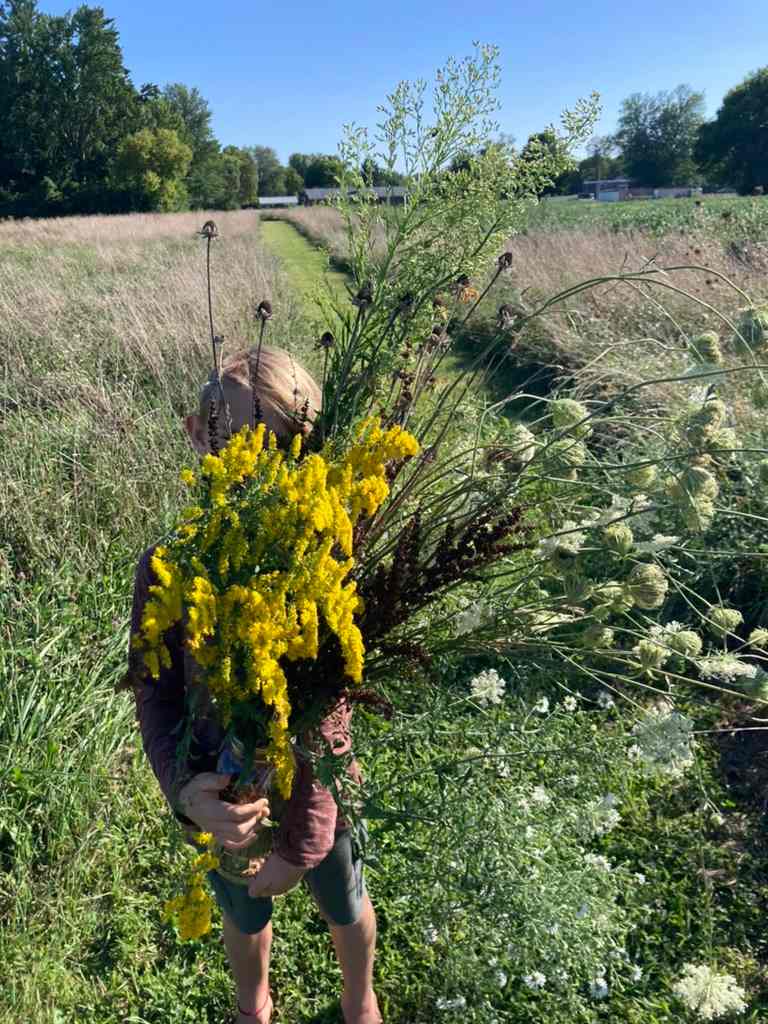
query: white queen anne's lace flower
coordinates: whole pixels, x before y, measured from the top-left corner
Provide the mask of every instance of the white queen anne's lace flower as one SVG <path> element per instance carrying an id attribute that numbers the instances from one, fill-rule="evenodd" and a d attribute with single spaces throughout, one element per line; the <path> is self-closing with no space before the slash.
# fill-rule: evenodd
<path id="1" fill-rule="evenodd" d="M 605 999 L 609 994 L 609 988 L 606 979 L 602 976 L 596 976 L 590 983 L 590 993 L 593 998 L 598 999 Z"/>
<path id="2" fill-rule="evenodd" d="M 458 613 L 455 620 L 455 635 L 459 636 L 473 632 L 488 624 L 493 617 L 492 609 L 485 603 L 480 600 L 469 604 Z"/>
<path id="3" fill-rule="evenodd" d="M 570 712 L 577 710 L 578 702 L 576 697 L 572 695 L 567 695 L 564 699 L 562 703 L 565 710 Z"/>
<path id="4" fill-rule="evenodd" d="M 680 536 L 666 535 L 655 533 L 650 541 L 639 542 L 635 546 L 636 553 L 654 554 L 672 547 L 680 543 Z"/>
<path id="5" fill-rule="evenodd" d="M 618 804 L 618 800 L 611 792 L 592 801 L 585 806 L 581 823 L 583 831 L 590 836 L 598 836 L 606 834 L 618 825 L 621 819 L 620 815 L 616 808 Z"/>
<path id="6" fill-rule="evenodd" d="M 675 778 L 679 778 L 694 761 L 692 736 L 693 722 L 684 715 L 678 712 L 667 701 L 662 701 L 647 710 L 642 719 L 633 726 L 632 732 L 638 751 L 635 756 L 649 774 L 658 773 Z"/>
<path id="7" fill-rule="evenodd" d="M 533 990 L 539 990 L 545 986 L 547 980 L 545 975 L 540 972 L 536 971 L 523 977 L 523 981 L 527 987 Z"/>
<path id="8" fill-rule="evenodd" d="M 744 991 L 737 983 L 733 975 L 716 973 L 707 965 L 686 964 L 683 969 L 683 975 L 673 986 L 673 991 L 687 1007 L 705 1021 L 710 1021 L 732 1013 L 742 1013 L 747 1007 Z"/>
<path id="9" fill-rule="evenodd" d="M 584 858 L 586 864 L 601 871 L 609 872 L 612 870 L 612 866 L 607 858 L 602 855 L 591 853 L 587 853 Z"/>
<path id="10" fill-rule="evenodd" d="M 711 656 L 701 659 L 698 664 L 700 675 L 707 680 L 714 680 L 726 683 L 731 683 L 740 678 L 754 679 L 757 674 L 757 666 L 741 660 L 733 654 L 725 654 Z"/>
<path id="11" fill-rule="evenodd" d="M 481 672 L 471 680 L 470 687 L 471 694 L 474 700 L 483 707 L 493 704 L 500 704 L 505 691 L 506 682 L 494 668 Z"/>
<path id="12" fill-rule="evenodd" d="M 547 714 L 549 710 L 549 701 L 548 697 L 544 696 L 533 705 L 533 711 L 540 714 Z"/>
<path id="13" fill-rule="evenodd" d="M 437 1010 L 444 1011 L 460 1010 L 466 1008 L 466 999 L 462 996 L 452 998 L 440 997 L 436 1000 L 435 1006 Z"/>
<path id="14" fill-rule="evenodd" d="M 607 710 L 615 706 L 614 700 L 610 693 L 606 690 L 601 690 L 598 694 L 596 699 L 600 708 Z"/>
<path id="15" fill-rule="evenodd" d="M 568 520 L 562 523 L 562 533 L 540 540 L 538 547 L 538 553 L 540 557 L 547 558 L 558 552 L 565 552 L 574 556 L 581 550 L 586 538 L 586 533 L 577 530 L 577 525 L 574 521 Z"/>

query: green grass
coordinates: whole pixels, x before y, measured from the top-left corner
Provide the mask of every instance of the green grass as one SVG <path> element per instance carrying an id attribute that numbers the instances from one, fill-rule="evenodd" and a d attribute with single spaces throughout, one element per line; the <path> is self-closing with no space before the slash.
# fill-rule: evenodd
<path id="1" fill-rule="evenodd" d="M 697 231 L 708 237 L 738 241 L 764 241 L 768 233 L 768 197 L 724 197 L 708 195 L 695 198 L 621 201 L 617 203 L 577 200 L 562 202 L 543 201 L 531 210 L 525 228 L 525 232 L 559 231 L 567 228 L 606 229 L 618 232 L 641 230 L 659 236 L 670 233 Z"/>
<path id="2" fill-rule="evenodd" d="M 346 275 L 330 267 L 326 254 L 319 248 L 308 242 L 287 220 L 261 220 L 260 230 L 263 241 L 277 256 L 292 286 L 304 296 L 305 300 L 310 301 L 318 293 L 318 288 L 330 290 L 333 294 L 341 298 L 349 296 L 346 286 L 349 280 Z"/>

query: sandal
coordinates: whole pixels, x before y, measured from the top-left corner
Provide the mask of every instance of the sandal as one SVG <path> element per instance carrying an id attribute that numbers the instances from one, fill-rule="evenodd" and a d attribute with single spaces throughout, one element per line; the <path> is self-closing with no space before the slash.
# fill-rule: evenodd
<path id="1" fill-rule="evenodd" d="M 257 1018 L 269 1007 L 270 1021 L 272 1016 L 273 1006 L 273 1002 L 270 994 L 268 994 L 266 1000 L 260 1008 L 252 1012 L 243 1011 L 238 1002 L 237 1009 L 239 1014 L 244 1017 Z"/>

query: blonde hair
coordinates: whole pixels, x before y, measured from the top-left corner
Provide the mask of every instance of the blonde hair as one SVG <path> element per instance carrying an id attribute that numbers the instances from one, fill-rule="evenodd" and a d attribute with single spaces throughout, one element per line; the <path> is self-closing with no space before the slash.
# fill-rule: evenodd
<path id="1" fill-rule="evenodd" d="M 257 349 L 242 350 L 226 358 L 221 369 L 221 384 L 212 376 L 200 391 L 199 415 L 203 423 L 207 422 L 212 402 L 222 405 L 222 391 L 233 433 L 252 422 L 254 409 L 269 413 L 279 438 L 289 440 L 297 433 L 308 434 L 321 407 L 322 399 L 321 390 L 311 375 L 286 351 L 263 345 L 257 359 Z M 222 426 L 227 421 L 224 415 Z"/>

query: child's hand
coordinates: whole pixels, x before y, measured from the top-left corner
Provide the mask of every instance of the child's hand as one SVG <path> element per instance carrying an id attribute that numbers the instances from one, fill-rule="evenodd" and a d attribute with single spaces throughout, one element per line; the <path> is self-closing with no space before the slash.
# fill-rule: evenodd
<path id="1" fill-rule="evenodd" d="M 201 832 L 210 832 L 223 847 L 229 850 L 237 850 L 247 846 L 252 842 L 262 826 L 262 819 L 269 816 L 269 807 L 267 799 L 260 799 L 253 803 L 236 805 L 221 800 L 218 793 L 229 784 L 230 775 L 214 773 L 200 773 L 192 778 L 179 792 L 179 803 L 184 814 L 195 822 Z"/>
<path id="2" fill-rule="evenodd" d="M 305 873 L 306 869 L 294 865 L 286 861 L 276 853 L 273 852 L 259 872 L 251 878 L 248 888 L 249 896 L 258 897 L 277 896 L 287 892 L 296 886 Z"/>

